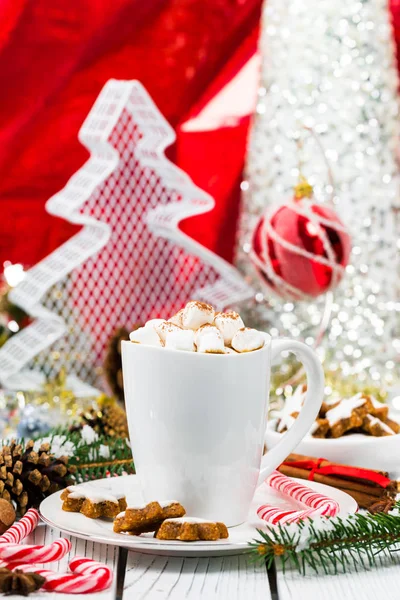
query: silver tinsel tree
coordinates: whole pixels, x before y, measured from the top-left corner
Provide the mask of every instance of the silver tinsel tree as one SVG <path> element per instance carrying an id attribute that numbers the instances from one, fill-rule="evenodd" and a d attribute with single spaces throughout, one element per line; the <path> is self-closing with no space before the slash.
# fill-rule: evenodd
<path id="1" fill-rule="evenodd" d="M 262 69 L 258 100 L 249 146 L 246 180 L 242 182 L 243 202 L 237 262 L 241 270 L 259 291 L 248 311 L 248 320 L 272 330 L 273 334 L 305 339 L 308 344 L 314 344 L 327 303 L 326 296 L 311 302 L 282 301 L 263 288 L 249 259 L 251 234 L 261 214 L 273 204 L 285 201 L 292 192 L 298 176 L 298 153 L 295 141 L 303 138 L 303 171 L 314 188 L 316 197 L 323 203 L 331 193 L 323 156 L 314 139 L 305 133 L 304 126 L 311 128 L 321 141 L 335 180 L 334 200 L 338 214 L 349 229 L 352 237 L 352 254 L 345 278 L 333 294 L 329 324 L 318 351 L 324 355 L 327 368 L 345 375 L 356 374 L 360 381 L 372 379 L 377 384 L 392 384 L 400 371 L 400 278 L 399 267 L 400 241 L 399 168 L 397 158 L 400 130 L 398 96 L 398 79 L 387 0 L 268 0 L 264 5 L 261 41 Z"/>

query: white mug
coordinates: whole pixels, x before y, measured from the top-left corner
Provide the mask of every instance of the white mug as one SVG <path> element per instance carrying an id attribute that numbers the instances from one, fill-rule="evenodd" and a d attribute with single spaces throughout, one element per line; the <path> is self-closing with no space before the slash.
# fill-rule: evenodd
<path id="1" fill-rule="evenodd" d="M 322 402 L 324 381 L 322 367 L 315 353 L 303 343 L 285 339 L 273 340 L 265 333 L 265 346 L 260 350 L 239 354 L 202 354 L 122 342 L 123 377 L 130 438 L 136 471 L 139 478 L 145 502 L 156 501 L 177 500 L 184 506 L 188 515 L 225 523 L 231 527 L 245 521 L 256 488 L 292 451 L 311 427 Z M 271 362 L 283 351 L 293 352 L 303 364 L 306 372 L 308 389 L 304 405 L 295 423 L 276 446 L 263 456 L 263 445 L 267 416 Z"/>

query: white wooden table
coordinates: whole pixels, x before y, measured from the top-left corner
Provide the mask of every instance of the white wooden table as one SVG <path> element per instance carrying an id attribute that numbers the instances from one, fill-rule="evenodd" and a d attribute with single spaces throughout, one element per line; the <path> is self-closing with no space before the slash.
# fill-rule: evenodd
<path id="1" fill-rule="evenodd" d="M 267 573 L 264 564 L 255 565 L 244 555 L 208 558 L 171 558 L 134 552 L 128 553 L 122 596 L 117 594 L 117 572 L 119 557 L 119 548 L 90 542 L 67 536 L 41 524 L 25 543 L 48 544 L 59 536 L 67 537 L 72 541 L 71 557 L 78 555 L 92 558 L 106 563 L 114 569 L 115 576 L 113 586 L 108 590 L 97 594 L 71 595 L 37 592 L 30 597 L 42 600 L 130 600 L 278 600 L 276 594 L 271 595 Z M 384 564 L 369 571 L 362 570 L 350 574 L 331 576 L 319 575 L 303 576 L 294 571 L 277 573 L 279 600 L 377 600 L 388 598 L 396 600 L 400 597 L 400 558 L 393 564 Z M 59 561 L 45 566 L 61 572 L 66 572 L 69 558 Z M 18 600 L 22 600 L 23 596 L 12 596 Z"/>

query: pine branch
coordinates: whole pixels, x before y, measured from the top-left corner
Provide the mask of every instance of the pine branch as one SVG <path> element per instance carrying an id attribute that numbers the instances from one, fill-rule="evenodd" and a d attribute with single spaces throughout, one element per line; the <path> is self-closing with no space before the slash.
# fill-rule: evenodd
<path id="1" fill-rule="evenodd" d="M 74 432 L 66 430 L 54 430 L 44 438 L 33 440 L 0 440 L 0 496 L 3 500 L 12 501 L 16 504 L 19 514 L 23 515 L 30 506 L 38 506 L 45 497 L 74 483 L 131 473 L 135 472 L 129 441 L 125 438 L 100 436 L 88 425 Z"/>
<path id="2" fill-rule="evenodd" d="M 109 476 L 119 476 L 127 473 L 131 474 L 135 473 L 135 469 L 129 442 L 126 438 L 119 438 L 102 435 L 97 437 L 90 444 L 83 438 L 81 430 L 73 431 L 63 428 L 55 428 L 42 439 L 50 444 L 49 452 L 56 457 L 68 455 L 68 466 L 73 476 L 77 482 L 86 481 L 90 479 L 100 479 Z M 16 442 L 24 444 L 26 440 L 21 439 Z M 8 444 L 7 440 L 2 440 L 2 446 Z"/>
<path id="3" fill-rule="evenodd" d="M 87 443 L 82 437 L 82 431 L 54 430 L 51 436 L 51 440 L 63 438 L 65 442 L 73 444 L 74 448 L 74 453 L 69 459 L 69 465 L 74 467 L 74 476 L 78 482 L 90 479 L 99 479 L 110 475 L 114 476 L 119 475 L 135 473 L 133 458 L 129 443 L 126 438 L 120 438 L 105 436 L 98 436 L 92 443 Z"/>
<path id="4" fill-rule="evenodd" d="M 102 462 L 95 463 L 80 464 L 79 467 L 81 469 L 87 469 L 100 467 L 105 468 L 103 467 L 110 468 L 116 465 L 119 466 L 128 465 L 128 466 L 132 464 L 133 462 L 132 458 L 126 458 L 128 459 L 124 459 L 108 461 L 106 460 Z"/>
<path id="5" fill-rule="evenodd" d="M 300 573 L 305 574 L 308 567 L 316 573 L 336 573 L 359 567 L 368 568 L 376 565 L 381 556 L 392 559 L 392 553 L 400 543 L 400 502 L 397 502 L 391 514 L 381 513 L 364 515 L 360 514 L 351 515 L 345 519 L 338 517 L 330 519 L 321 517 L 316 520 L 303 521 L 296 524 L 274 527 L 267 527 L 266 531 L 257 530 L 262 539 L 250 542 L 250 554 L 256 560 L 264 560 L 269 567 L 276 557 L 281 561 L 283 571 L 288 564 L 295 566 Z"/>
<path id="6" fill-rule="evenodd" d="M 90 480 L 102 479 L 108 476 L 121 476 L 125 474 L 134 474 L 135 470 L 134 465 L 132 460 L 121 462 L 117 461 L 112 464 L 105 463 L 104 465 L 95 467 L 89 466 L 83 466 L 77 469 L 75 475 L 77 483 Z"/>

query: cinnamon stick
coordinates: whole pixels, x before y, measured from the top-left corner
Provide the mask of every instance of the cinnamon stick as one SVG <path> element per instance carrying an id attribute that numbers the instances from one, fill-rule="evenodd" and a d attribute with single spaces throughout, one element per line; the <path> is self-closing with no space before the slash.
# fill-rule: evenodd
<path id="1" fill-rule="evenodd" d="M 363 493 L 353 490 L 349 490 L 341 490 L 352 496 L 359 506 L 361 508 L 369 510 L 378 500 L 376 496 L 368 495 L 370 494 Z M 391 500 L 387 496 L 386 498 L 382 498 L 382 500 Z"/>
<path id="2" fill-rule="evenodd" d="M 285 460 L 285 462 L 298 461 L 303 461 L 318 460 L 314 457 L 313 457 L 292 453 Z M 381 475 L 385 477 L 389 477 L 388 472 L 379 470 L 369 469 L 364 469 Z M 350 466 L 348 465 L 341 465 L 338 463 L 334 463 L 330 461 L 326 460 L 321 461 L 320 466 L 326 466 L 336 464 L 339 466 Z M 364 468 L 358 467 L 362 470 Z"/>
<path id="3" fill-rule="evenodd" d="M 347 491 L 351 490 L 369 495 L 376 498 L 382 498 L 388 496 L 387 488 L 363 484 L 358 482 L 340 478 L 336 476 L 323 475 L 315 473 L 313 477 L 313 481 L 327 485 Z M 310 471 L 287 465 L 281 465 L 277 468 L 281 473 L 290 477 L 293 477 L 301 479 L 309 480 Z"/>
<path id="4" fill-rule="evenodd" d="M 370 509 L 371 507 L 382 506 L 394 502 L 398 489 L 398 485 L 397 481 L 392 481 L 385 488 L 372 481 L 358 477 L 353 477 L 331 474 L 330 475 L 314 472 L 312 478 L 316 482 L 331 486 L 347 493 L 354 498 L 361 508 Z M 286 459 L 285 464 L 279 465 L 278 470 L 285 475 L 306 480 L 310 480 L 311 469 L 291 465 L 286 463 L 304 461 L 315 461 L 315 458 L 296 454 L 292 454 Z M 326 460 L 319 462 L 320 467 L 332 465 L 341 466 Z M 369 470 L 388 478 L 388 473 L 383 471 L 378 471 Z"/>

